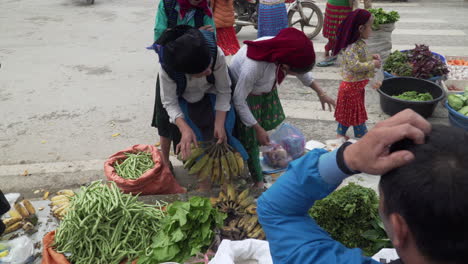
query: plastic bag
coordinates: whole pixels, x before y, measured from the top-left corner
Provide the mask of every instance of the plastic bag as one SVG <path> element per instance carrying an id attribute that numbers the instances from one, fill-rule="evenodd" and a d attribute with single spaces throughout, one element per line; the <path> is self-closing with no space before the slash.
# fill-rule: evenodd
<path id="1" fill-rule="evenodd" d="M 218 248 L 217 252 L 215 256 L 208 264 L 225 264 L 248 263 L 269 264 L 273 264 L 268 242 L 263 240 L 249 239 L 245 239 L 247 240 L 237 241 L 223 240 Z"/>
<path id="2" fill-rule="evenodd" d="M 110 157 L 104 164 L 104 171 L 108 180 L 116 182 L 117 186 L 125 193 L 129 193 L 145 195 L 185 193 L 187 191 L 182 187 L 180 186 L 172 174 L 168 166 L 162 162 L 161 154 L 157 148 L 151 145 L 135 145 L 127 149 L 118 152 Z M 155 166 L 146 172 L 139 178 L 135 180 L 124 179 L 118 176 L 113 166 L 115 162 L 126 158 L 125 153 L 134 153 L 140 151 L 151 152 Z"/>
<path id="3" fill-rule="evenodd" d="M 290 155 L 287 152 L 281 145 L 277 144 L 271 144 L 268 146 L 262 146 L 260 150 L 261 150 L 264 160 L 265 164 L 266 164 L 271 167 L 276 168 L 286 168 L 292 159 Z"/>
<path id="4" fill-rule="evenodd" d="M 287 152 L 291 156 L 293 160 L 301 157 L 304 153 L 305 145 L 306 141 L 304 136 L 300 130 L 294 126 L 287 123 L 283 123 L 271 136 L 270 138 L 273 143 L 280 144 Z"/>
<path id="5" fill-rule="evenodd" d="M 9 253 L 5 256 L 0 258 L 0 263 L 16 264 L 20 264 L 27 263 L 33 255 L 34 247 L 32 240 L 26 236 L 22 236 L 9 241 L 0 242 L 0 253 Z"/>

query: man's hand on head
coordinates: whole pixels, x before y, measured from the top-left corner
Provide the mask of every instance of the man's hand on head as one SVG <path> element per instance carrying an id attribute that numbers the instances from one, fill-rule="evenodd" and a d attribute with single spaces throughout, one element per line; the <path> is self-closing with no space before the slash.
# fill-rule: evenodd
<path id="1" fill-rule="evenodd" d="M 347 147 L 344 152 L 344 159 L 348 167 L 352 170 L 376 175 L 380 175 L 398 167 L 400 167 L 410 162 L 414 159 L 414 155 L 410 152 L 405 150 L 390 153 L 390 146 L 399 141 L 406 138 L 413 140 L 417 144 L 424 144 L 426 135 L 430 134 L 431 128 L 431 124 L 417 113 L 409 109 L 407 109 L 386 120 L 379 123 L 362 138 L 358 142 Z"/>

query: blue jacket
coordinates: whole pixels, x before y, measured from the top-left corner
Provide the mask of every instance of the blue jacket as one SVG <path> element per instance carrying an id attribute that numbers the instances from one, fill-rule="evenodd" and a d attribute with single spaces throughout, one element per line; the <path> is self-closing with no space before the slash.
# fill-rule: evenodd
<path id="1" fill-rule="evenodd" d="M 301 158 L 291 163 L 288 169 L 277 181 L 274 185 L 259 198 L 257 212 L 262 226 L 270 246 L 270 250 L 274 263 L 283 264 L 328 264 L 332 263 L 361 264 L 378 264 L 379 262 L 363 256 L 361 249 L 351 249 L 347 248 L 339 242 L 332 239 L 328 233 L 324 230 L 308 215 L 308 211 L 316 201 L 321 199 L 333 192 L 347 175 L 340 170 L 336 163 L 336 152 L 328 153 L 324 150 L 313 150 Z"/>

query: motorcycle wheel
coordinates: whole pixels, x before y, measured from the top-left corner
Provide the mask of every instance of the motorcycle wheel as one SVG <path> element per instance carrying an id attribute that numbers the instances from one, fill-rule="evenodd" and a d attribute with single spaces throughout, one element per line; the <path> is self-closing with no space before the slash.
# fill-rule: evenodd
<path id="1" fill-rule="evenodd" d="M 319 34 L 322 29 L 323 25 L 323 14 L 321 10 L 318 6 L 311 2 L 307 1 L 299 1 L 298 5 L 301 4 L 306 21 L 303 20 L 297 7 L 289 10 L 288 15 L 288 22 L 290 27 L 294 27 L 302 31 L 307 35 L 309 39 L 312 39 Z"/>

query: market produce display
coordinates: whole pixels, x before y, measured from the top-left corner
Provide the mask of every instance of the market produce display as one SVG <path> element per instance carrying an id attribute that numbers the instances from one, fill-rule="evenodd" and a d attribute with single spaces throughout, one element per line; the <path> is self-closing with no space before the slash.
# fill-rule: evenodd
<path id="1" fill-rule="evenodd" d="M 50 203 L 52 213 L 55 217 L 61 220 L 63 220 L 64 217 L 69 210 L 70 206 L 70 202 L 72 198 L 75 194 L 72 190 L 64 189 L 66 190 L 61 190 L 57 192 L 57 195 L 51 198 L 51 205 Z"/>
<path id="2" fill-rule="evenodd" d="M 373 30 L 378 30 L 382 24 L 386 24 L 393 23 L 397 22 L 400 18 L 400 16 L 398 12 L 394 11 L 387 12 L 382 9 L 383 8 L 379 8 L 377 9 L 368 9 L 368 10 L 374 17 L 374 21 L 372 27 Z"/>
<path id="3" fill-rule="evenodd" d="M 200 252 L 204 252 L 212 243 L 215 234 L 214 229 L 221 227 L 226 215 L 213 208 L 209 199 L 195 196 L 191 198 L 188 202 L 177 201 L 171 204 L 167 208 L 167 216 L 162 220 L 160 229 L 153 238 L 153 242 L 149 249 L 139 257 L 138 262 L 140 264 L 144 263 L 149 264 L 165 262 L 171 262 L 184 263 L 184 261 Z"/>
<path id="4" fill-rule="evenodd" d="M 226 213 L 227 217 L 224 222 L 224 226 L 221 231 L 222 237 L 231 240 L 241 240 L 249 238 L 261 239 L 265 239 L 265 235 L 261 226 L 258 221 L 258 218 L 256 214 L 256 206 L 255 199 L 249 195 L 249 189 L 246 189 L 239 193 L 236 190 L 233 185 L 229 184 L 226 188 L 226 193 L 222 191 L 219 194 L 218 198 L 212 198 L 212 204 L 222 212 Z"/>
<path id="5" fill-rule="evenodd" d="M 244 169 L 244 161 L 240 153 L 235 151 L 232 147 L 227 144 L 217 144 L 214 142 L 199 142 L 199 148 L 192 148 L 192 152 L 189 158 L 184 161 L 184 168 L 189 169 L 189 174 L 198 174 L 199 180 L 202 181 L 207 179 L 211 179 L 211 182 L 223 184 L 226 182 L 230 182 L 233 178 L 240 175 Z"/>
<path id="6" fill-rule="evenodd" d="M 353 183 L 350 184 L 334 192 L 325 198 L 316 202 L 311 209 L 309 213 L 319 225 L 323 228 L 336 240 L 342 243 L 349 248 L 361 248 L 366 255 L 371 256 L 378 252 L 381 248 L 388 247 L 392 247 L 391 243 L 379 226 L 374 223 L 379 220 L 378 211 L 378 198 L 376 193 L 372 189 L 363 187 Z M 364 234 L 378 234 L 370 239 Z"/>
<path id="7" fill-rule="evenodd" d="M 448 103 L 450 107 L 451 107 L 459 113 L 463 115 L 468 116 L 468 87 L 466 87 L 465 90 L 464 94 L 450 94 L 448 97 Z"/>
<path id="8" fill-rule="evenodd" d="M 429 101 L 433 100 L 433 96 L 429 93 L 421 93 L 414 91 L 408 91 L 398 95 L 392 97 L 396 98 L 409 101 Z"/>
<path id="9" fill-rule="evenodd" d="M 456 59 L 452 60 L 448 60 L 447 63 L 449 65 L 464 66 L 468 66 L 468 60 L 460 59 Z"/>
<path id="10" fill-rule="evenodd" d="M 54 247 L 57 252 L 65 254 L 70 262 L 76 264 L 83 263 L 108 264 L 119 263 L 124 260 L 134 260 L 139 255 L 144 254 L 152 242 L 154 236 L 160 227 L 160 220 L 166 215 L 162 209 L 165 204 L 148 205 L 138 201 L 138 197 L 121 193 L 120 189 L 111 181 L 108 186 L 99 181 L 95 181 L 87 187 L 83 187 L 71 200 L 70 209 L 56 231 Z"/>
<path id="11" fill-rule="evenodd" d="M 393 52 L 387 59 L 384 65 L 384 70 L 392 75 L 404 77 L 412 77 L 424 79 L 428 79 L 437 76 L 443 76 L 448 74 L 449 72 L 447 65 L 438 57 L 431 52 L 428 46 L 423 44 L 419 45 L 416 45 L 415 49 L 402 52 L 398 51 Z"/>
<path id="12" fill-rule="evenodd" d="M 151 169 L 155 166 L 154 162 L 152 158 L 152 154 L 148 152 L 141 151 L 136 153 L 125 153 L 126 157 L 123 161 L 114 163 L 114 167 L 117 174 L 121 177 L 125 179 L 129 179 L 133 180 L 137 179 L 141 176 L 147 171 Z"/>
<path id="13" fill-rule="evenodd" d="M 22 228 L 24 231 L 28 231 L 33 230 L 38 220 L 36 215 L 36 211 L 34 207 L 29 200 L 25 200 L 15 203 L 13 207 L 9 212 L 10 217 L 2 220 L 6 228 L 3 234 L 8 234 L 18 230 Z"/>
<path id="14" fill-rule="evenodd" d="M 459 80 L 468 80 L 468 66 L 455 66 L 451 65 L 447 68 L 449 68 L 450 72 L 448 76 L 448 79 Z"/>

